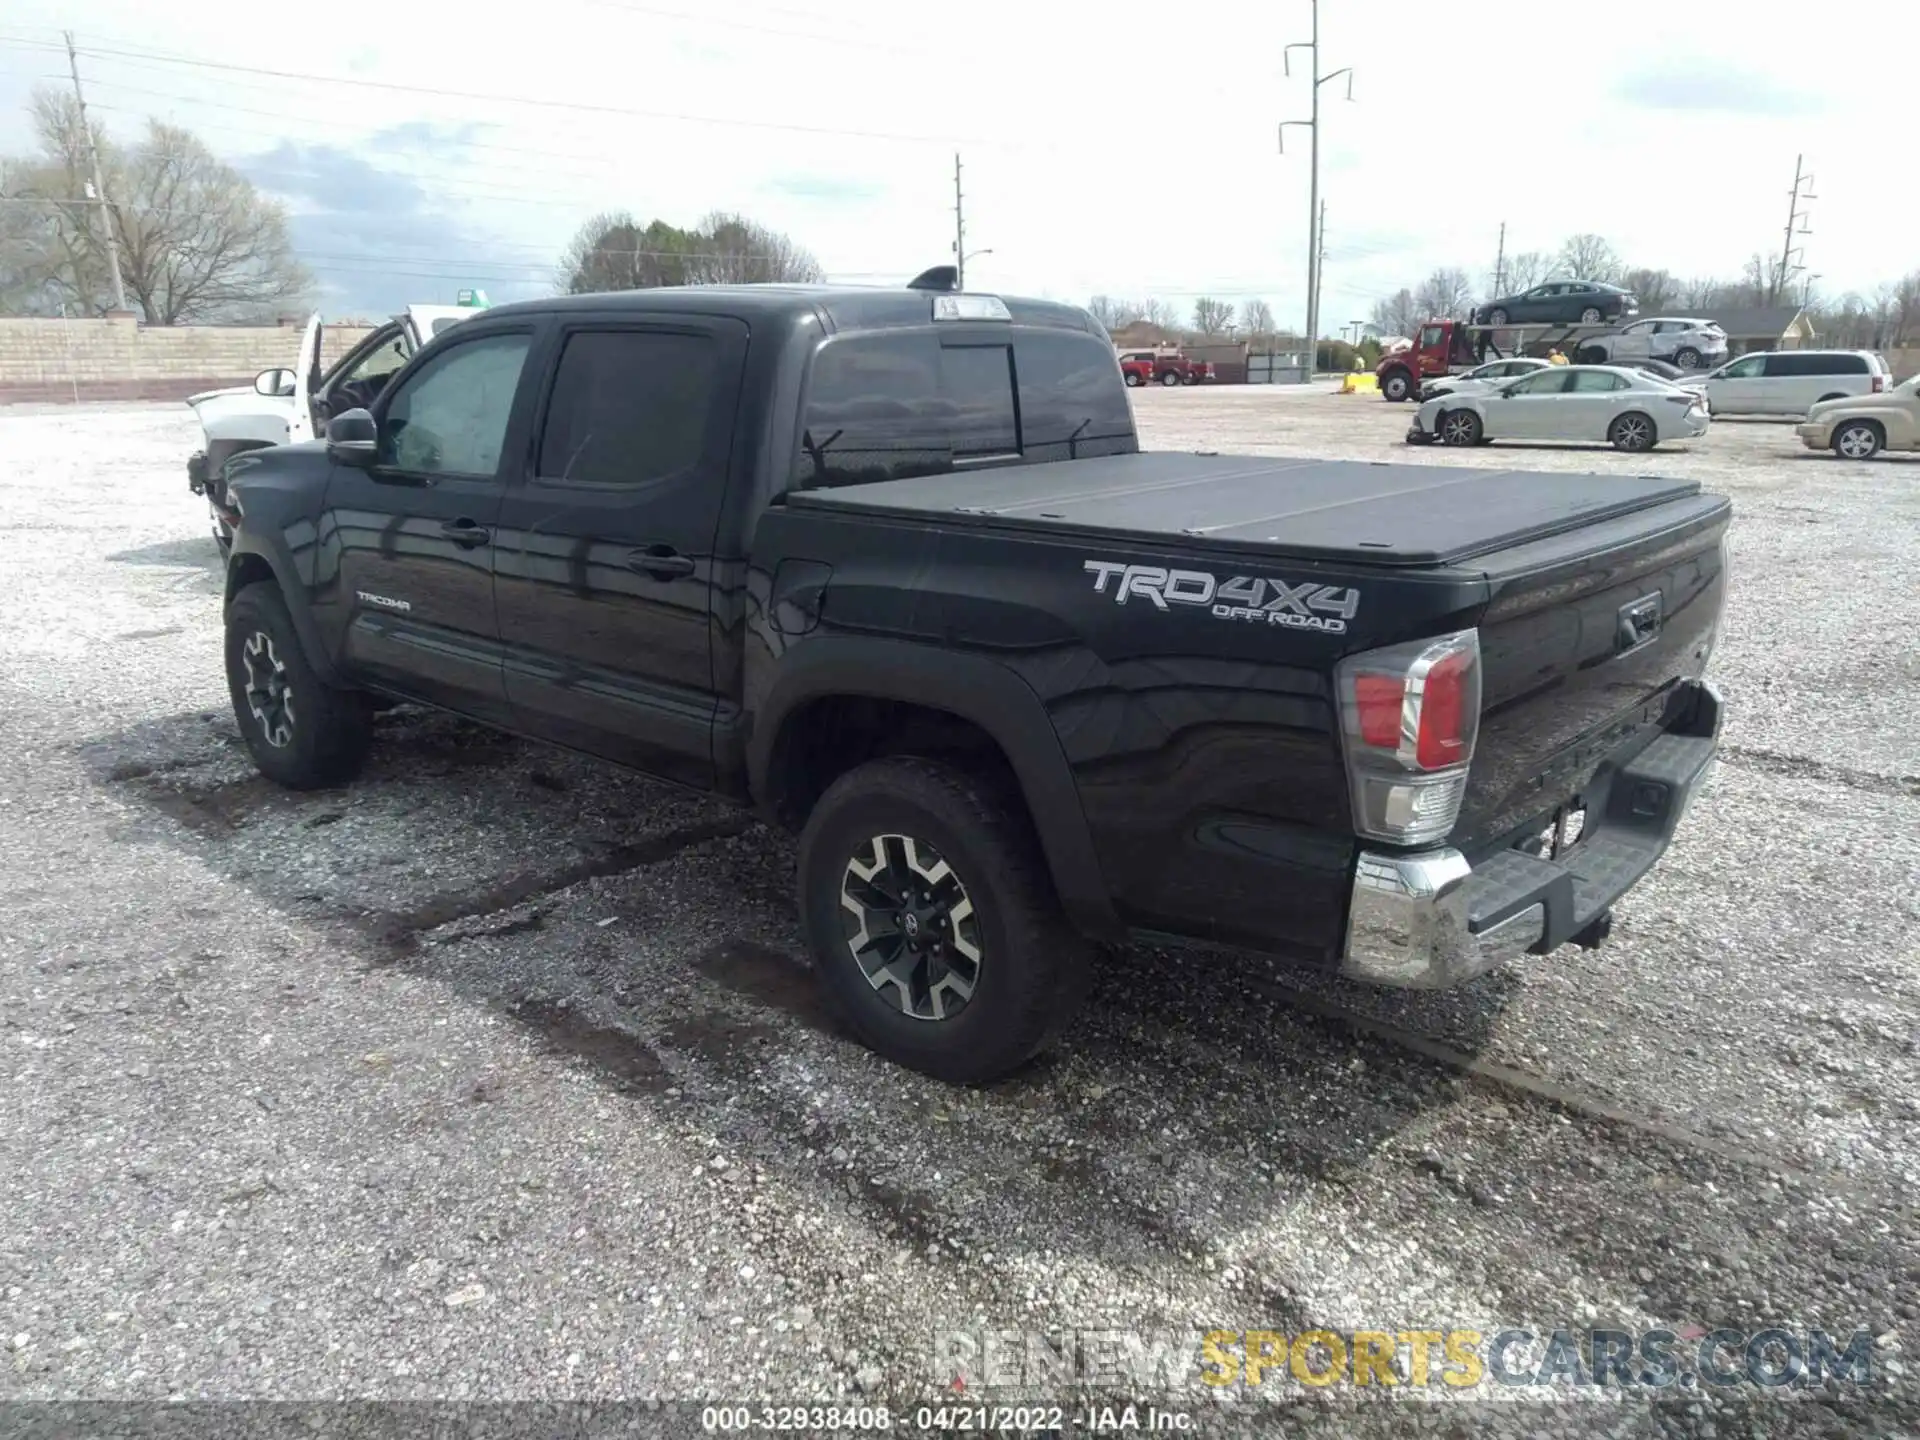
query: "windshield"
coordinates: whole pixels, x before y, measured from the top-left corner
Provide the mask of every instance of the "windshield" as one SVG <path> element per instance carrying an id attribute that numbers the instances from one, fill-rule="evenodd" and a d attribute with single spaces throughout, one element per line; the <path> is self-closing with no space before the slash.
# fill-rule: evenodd
<path id="1" fill-rule="evenodd" d="M 1091 334 L 1017 326 L 996 334 L 943 335 L 931 330 L 892 331 L 848 336 L 826 342 L 812 362 L 803 421 L 790 479 L 797 488 L 823 488 L 940 473 L 964 466 L 1019 464 L 1135 452 L 1138 447 L 1129 403 L 1109 347 Z"/>

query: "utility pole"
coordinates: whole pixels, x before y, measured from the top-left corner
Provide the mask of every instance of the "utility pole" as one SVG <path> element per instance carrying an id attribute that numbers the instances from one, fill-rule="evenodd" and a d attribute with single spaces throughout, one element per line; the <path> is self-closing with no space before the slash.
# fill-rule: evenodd
<path id="1" fill-rule="evenodd" d="M 1796 235 L 1807 235 L 1811 233 L 1803 224 L 1807 218 L 1801 211 L 1802 202 L 1817 199 L 1810 191 L 1814 176 L 1804 172 L 1804 156 L 1796 156 L 1796 170 L 1781 262 L 1778 272 L 1767 287 L 1767 302 L 1770 306 L 1779 300 L 1797 266 L 1794 260 Z"/>
<path id="2" fill-rule="evenodd" d="M 956 152 L 954 160 L 955 223 L 956 227 L 954 249 L 956 260 L 956 288 L 964 291 L 965 237 L 964 229 L 963 196 L 961 182 L 962 167 L 960 154 Z"/>
<path id="3" fill-rule="evenodd" d="M 117 310 L 124 311 L 128 308 L 123 282 L 114 216 L 108 206 L 99 157 L 88 118 L 77 62 L 77 53 L 72 32 L 67 30 L 64 34 L 69 59 L 80 127 L 88 147 L 92 173 L 91 198 L 100 206 L 115 306 Z"/>
<path id="4" fill-rule="evenodd" d="M 1352 101 L 1352 67 L 1346 67 L 1324 75 L 1319 72 L 1318 0 L 1310 0 L 1311 14 L 1310 41 L 1290 44 L 1283 49 L 1283 73 L 1290 75 L 1290 52 L 1296 48 L 1309 50 L 1310 119 L 1281 122 L 1279 147 L 1284 155 L 1284 129 L 1291 125 L 1304 125 L 1310 130 L 1310 157 L 1309 232 L 1307 296 L 1307 337 L 1310 348 L 1317 343 L 1321 212 L 1319 193 L 1320 87 L 1343 75 L 1347 77 L 1347 100 Z"/>
<path id="5" fill-rule="evenodd" d="M 1310 313 L 1313 325 L 1317 327 L 1320 310 L 1321 288 L 1324 275 L 1326 222 L 1326 201 L 1322 199 L 1319 206 L 1313 275 L 1313 293 Z M 1310 367 L 1317 362 L 1317 335 L 1310 337 L 1314 359 L 1309 360 Z"/>
<path id="6" fill-rule="evenodd" d="M 1504 247 L 1505 225 L 1504 220 L 1500 226 L 1498 248 L 1494 281 L 1494 293 L 1496 297 L 1503 295 L 1505 290 L 1504 279 Z"/>

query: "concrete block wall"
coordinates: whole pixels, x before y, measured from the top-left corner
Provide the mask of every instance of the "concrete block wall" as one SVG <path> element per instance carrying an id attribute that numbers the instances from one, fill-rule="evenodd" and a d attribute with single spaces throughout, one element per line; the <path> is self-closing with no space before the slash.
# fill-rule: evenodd
<path id="1" fill-rule="evenodd" d="M 0 401 L 181 400 L 198 391 L 250 383 L 260 370 L 294 364 L 302 327 L 146 326 L 127 316 L 98 319 L 0 318 Z M 325 326 L 322 347 L 323 363 L 339 357 L 368 333 L 368 326 Z"/>

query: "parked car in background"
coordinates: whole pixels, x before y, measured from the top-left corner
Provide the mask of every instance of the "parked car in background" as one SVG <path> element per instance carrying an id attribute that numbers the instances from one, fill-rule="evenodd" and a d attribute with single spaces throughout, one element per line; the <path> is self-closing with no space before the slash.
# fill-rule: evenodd
<path id="1" fill-rule="evenodd" d="M 1495 298 L 1474 312 L 1473 323 L 1495 326 L 1532 323 L 1593 325 L 1631 317 L 1638 312 L 1638 299 L 1629 291 L 1601 282 L 1578 280 L 1558 280 L 1539 285 L 1519 294 Z"/>
<path id="2" fill-rule="evenodd" d="M 1815 403 L 1797 432 L 1808 449 L 1832 449 L 1838 456 L 1851 459 L 1869 459 L 1883 449 L 1901 451 L 1920 450 L 1920 376 L 1876 393 Z"/>
<path id="3" fill-rule="evenodd" d="M 1418 397 L 1424 400 L 1447 394 L 1460 393 L 1464 390 L 1487 391 L 1501 383 L 1546 368 L 1550 362 L 1537 357 L 1514 357 L 1490 362 L 1459 375 L 1439 377 L 1423 382 Z"/>
<path id="4" fill-rule="evenodd" d="M 1884 358 L 1872 351 L 1792 350 L 1747 354 L 1702 376 L 1700 381 L 1714 415 L 1749 415 L 1808 416 L 1813 406 L 1827 400 L 1883 393 L 1893 388 L 1891 374 Z"/>
<path id="5" fill-rule="evenodd" d="M 1157 356 L 1151 351 L 1122 352 L 1119 358 L 1125 384 L 1130 387 L 1137 387 L 1153 382 Z"/>
<path id="6" fill-rule="evenodd" d="M 1699 388 L 1699 375 L 1697 371 L 1684 370 L 1670 363 L 1658 360 L 1645 359 L 1641 360 L 1624 360 L 1613 362 L 1624 368 L 1635 370 L 1690 388 Z"/>
<path id="7" fill-rule="evenodd" d="M 1178 352 L 1158 354 L 1155 358 L 1155 382 L 1165 386 L 1190 385 L 1212 378 L 1212 368 L 1209 362 L 1196 361 Z"/>
<path id="8" fill-rule="evenodd" d="M 1606 364 L 1646 359 L 1670 362 L 1681 370 L 1710 369 L 1724 362 L 1729 356 L 1728 336 L 1720 326 L 1709 320 L 1679 317 L 1652 317 L 1635 321 L 1613 334 L 1581 340 L 1576 357 L 1581 363 Z"/>
<path id="9" fill-rule="evenodd" d="M 189 489 L 207 498 L 215 541 L 224 554 L 231 546 L 232 525 L 226 508 L 224 477 L 227 462 L 244 451 L 315 439 L 332 415 L 369 405 L 386 382 L 410 357 L 447 328 L 483 311 L 473 306 L 412 305 L 374 330 L 324 373 L 319 362 L 323 323 L 320 313 L 310 315 L 288 367 L 263 370 L 250 385 L 199 393 L 186 400 L 202 426 L 204 447 L 188 458 Z"/>
<path id="10" fill-rule="evenodd" d="M 1558 365 L 1484 391 L 1443 396 L 1423 402 L 1407 438 L 1410 443 L 1476 444 L 1512 439 L 1608 443 L 1623 451 L 1646 451 L 1665 441 L 1697 437 L 1706 432 L 1711 419 L 1701 395 L 1626 367 Z"/>

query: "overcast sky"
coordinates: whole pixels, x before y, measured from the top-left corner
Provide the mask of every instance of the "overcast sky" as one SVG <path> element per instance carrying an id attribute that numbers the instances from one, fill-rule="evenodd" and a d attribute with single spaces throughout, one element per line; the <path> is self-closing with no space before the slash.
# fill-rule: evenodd
<path id="1" fill-rule="evenodd" d="M 1189 313 L 1196 297 L 1267 298 L 1282 323 L 1304 321 L 1308 132 L 1290 128 L 1278 154 L 1277 122 L 1308 115 L 1305 51 L 1284 78 L 1282 47 L 1309 37 L 1308 0 L 1189 5 L 972 0 L 967 5 L 742 0 L 702 13 L 698 0 L 554 0 L 509 8 L 408 1 L 288 10 L 245 0 L 161 6 L 142 0 L 9 0 L 0 24 L 0 150 L 25 147 L 24 101 L 38 79 L 65 76 L 64 56 L 23 45 L 75 30 L 90 101 L 110 128 L 128 135 L 155 114 L 190 128 L 286 204 L 330 315 L 374 313 L 481 285 L 495 301 L 546 292 L 558 253 L 585 216 L 606 207 L 687 225 L 714 208 L 738 210 L 794 236 L 838 279 L 881 284 L 951 258 L 954 150 L 962 153 L 969 249 L 969 287 L 1068 298 L 1159 295 Z M 1749 254 L 1780 250 L 1797 152 L 1817 177 L 1806 256 L 1821 291 L 1868 290 L 1918 265 L 1905 130 L 1881 58 L 1920 52 L 1920 6 L 1876 5 L 1868 32 L 1829 46 L 1815 11 L 1726 0 L 1618 0 L 1600 9 L 1482 0 L 1444 7 L 1407 0 L 1329 0 L 1321 6 L 1321 73 L 1354 66 L 1353 104 L 1341 79 L 1324 86 L 1322 191 L 1328 206 L 1323 318 L 1329 332 L 1442 264 L 1491 273 L 1502 220 L 1509 250 L 1550 249 L 1578 230 L 1603 233 L 1631 263 L 1733 278 Z M 393 88 L 280 78 L 217 65 L 377 82 Z M 1829 58 L 1868 44 L 1864 70 Z"/>

